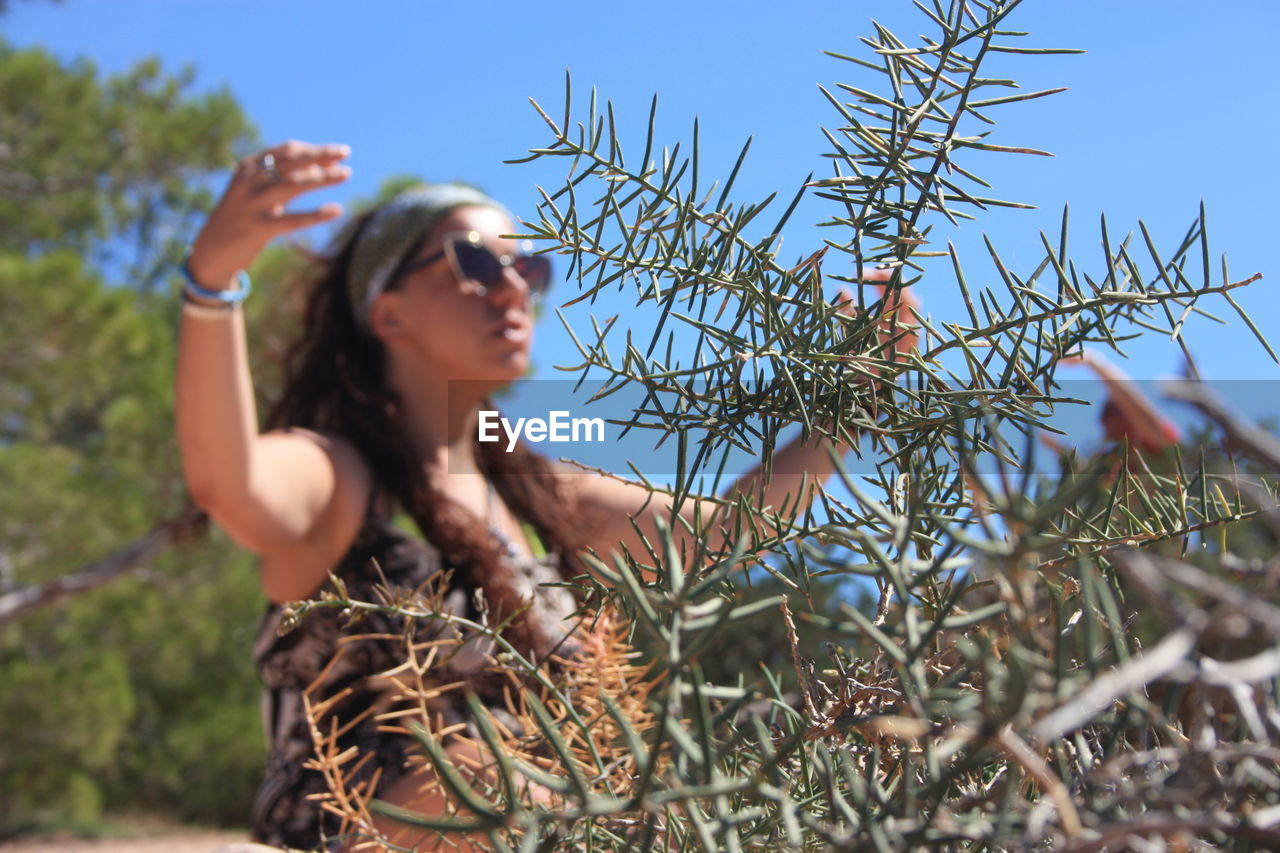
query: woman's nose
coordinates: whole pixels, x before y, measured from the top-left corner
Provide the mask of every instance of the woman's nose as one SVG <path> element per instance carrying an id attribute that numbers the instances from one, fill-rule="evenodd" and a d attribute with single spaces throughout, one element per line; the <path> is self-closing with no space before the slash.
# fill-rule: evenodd
<path id="1" fill-rule="evenodd" d="M 513 266 L 504 266 L 500 278 L 495 284 L 488 288 L 488 292 L 491 298 L 505 306 L 523 304 L 527 305 L 531 300 L 530 286 Z"/>

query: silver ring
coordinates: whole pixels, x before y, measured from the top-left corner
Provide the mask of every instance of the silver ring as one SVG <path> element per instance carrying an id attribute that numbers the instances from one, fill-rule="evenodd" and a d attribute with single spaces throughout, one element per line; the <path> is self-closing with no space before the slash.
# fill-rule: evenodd
<path id="1" fill-rule="evenodd" d="M 268 183 L 273 184 L 278 183 L 280 176 L 276 166 L 276 160 L 273 154 L 269 152 L 263 154 L 259 161 L 259 168 L 266 176 Z"/>

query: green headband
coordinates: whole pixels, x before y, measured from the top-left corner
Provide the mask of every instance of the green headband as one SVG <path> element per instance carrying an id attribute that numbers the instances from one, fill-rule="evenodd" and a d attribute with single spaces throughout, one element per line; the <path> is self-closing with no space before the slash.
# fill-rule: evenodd
<path id="1" fill-rule="evenodd" d="M 453 209 L 465 206 L 484 206 L 508 213 L 499 203 L 474 188 L 456 184 L 421 185 L 404 191 L 373 213 L 359 234 L 348 269 L 346 283 L 351 306 L 360 326 L 368 329 L 368 312 L 375 298 L 385 290 L 396 271 L 434 225 Z"/>

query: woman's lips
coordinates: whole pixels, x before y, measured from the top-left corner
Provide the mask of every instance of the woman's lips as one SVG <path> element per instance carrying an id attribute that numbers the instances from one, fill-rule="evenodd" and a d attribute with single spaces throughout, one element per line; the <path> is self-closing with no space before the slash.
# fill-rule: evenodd
<path id="1" fill-rule="evenodd" d="M 531 330 L 529 324 L 516 320 L 508 320 L 500 324 L 495 333 L 495 337 L 500 337 L 507 341 L 521 343 L 528 341 Z"/>

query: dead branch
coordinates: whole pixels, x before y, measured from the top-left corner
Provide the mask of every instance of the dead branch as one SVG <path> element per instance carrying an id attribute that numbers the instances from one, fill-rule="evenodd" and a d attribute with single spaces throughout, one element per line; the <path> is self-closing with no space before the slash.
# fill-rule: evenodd
<path id="1" fill-rule="evenodd" d="M 1162 388 L 1165 397 L 1190 404 L 1211 420 L 1218 424 L 1227 437 L 1227 445 L 1235 448 L 1264 464 L 1272 471 L 1280 470 L 1280 440 L 1265 430 L 1232 412 L 1216 393 L 1203 383 L 1183 380 L 1165 383 Z"/>
<path id="2" fill-rule="evenodd" d="M 177 517 L 159 523 L 146 534 L 114 552 L 82 569 L 42 583 L 29 585 L 0 595 L 0 627 L 32 611 L 69 597 L 97 588 L 139 569 L 177 545 L 194 540 L 207 530 L 209 516 L 193 505 L 189 506 Z"/>

